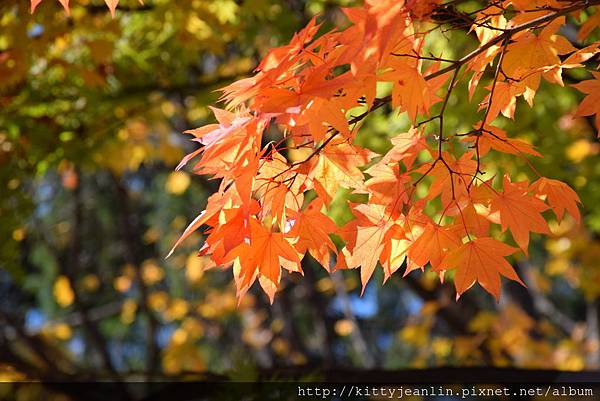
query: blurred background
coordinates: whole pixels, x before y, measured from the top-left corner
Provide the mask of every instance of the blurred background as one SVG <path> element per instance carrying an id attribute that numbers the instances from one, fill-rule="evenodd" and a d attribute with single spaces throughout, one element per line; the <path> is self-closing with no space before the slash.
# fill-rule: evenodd
<path id="1" fill-rule="evenodd" d="M 563 180 L 575 188 L 584 203 L 582 227 L 566 217 L 561 224 L 551 221 L 553 237 L 533 236 L 529 257 L 511 260 L 528 287 L 504 281 L 500 303 L 477 287 L 456 302 L 452 282 L 441 285 L 434 274 L 414 272 L 404 279 L 399 272 L 384 285 L 379 270 L 361 298 L 358 271 L 336 272 L 330 276 L 309 257 L 304 259 L 305 278 L 287 275 L 272 307 L 256 285 L 237 306 L 231 270 L 204 270 L 205 259 L 195 256 L 203 241 L 200 234 L 193 235 L 166 261 L 165 255 L 188 223 L 199 213 L 218 184 L 203 177 L 173 170 L 183 155 L 195 147 L 181 131 L 212 122 L 208 107 L 218 100 L 217 89 L 238 78 L 248 76 L 268 49 L 286 43 L 314 14 L 321 14 L 326 27 L 348 24 L 338 7 L 357 3 L 349 0 L 186 0 L 122 1 L 113 20 L 102 1 L 75 1 L 69 18 L 56 1 L 45 0 L 31 16 L 28 1 L 0 2 L 0 380 L 86 380 L 100 378 L 181 378 L 206 373 L 251 380 L 263 369 L 294 368 L 399 369 L 444 366 L 503 366 L 576 371 L 600 367 L 600 232 L 599 147 L 593 122 L 572 116 L 582 95 L 573 88 L 542 86 L 533 109 L 518 101 L 516 121 L 502 121 L 509 132 L 533 143 L 545 157 L 531 161 L 544 176 Z M 368 118 L 358 140 L 377 152 L 389 149 L 389 137 L 408 129 L 407 119 L 383 108 Z M 446 121 L 455 130 L 470 130 L 481 94 L 469 103 L 465 84 L 451 96 Z M 475 37 L 453 29 L 429 45 L 442 49 L 445 58 L 460 57 L 475 46 Z M 489 155 L 489 163 L 522 178 L 535 178 L 524 159 Z M 350 218 L 343 204 L 348 195 L 342 189 L 330 214 L 339 224 Z M 588 77 L 585 71 L 571 71 L 564 81 L 571 84 Z M 32 399 L 28 388 L 17 399 Z M 444 47 L 450 37 L 453 48 Z"/>

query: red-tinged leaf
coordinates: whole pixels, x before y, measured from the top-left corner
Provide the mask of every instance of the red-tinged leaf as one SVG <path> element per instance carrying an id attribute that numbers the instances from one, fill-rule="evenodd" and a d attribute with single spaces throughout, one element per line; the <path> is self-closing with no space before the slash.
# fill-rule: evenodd
<path id="1" fill-rule="evenodd" d="M 353 70 L 351 70 L 354 75 L 357 85 L 350 85 L 346 88 L 344 88 L 345 93 L 346 103 L 351 103 L 346 106 L 349 108 L 357 105 L 357 100 L 363 96 L 365 97 L 365 105 L 369 107 L 372 105 L 376 96 L 377 86 L 376 66 L 375 61 L 371 59 L 363 63 L 352 63 Z"/>
<path id="2" fill-rule="evenodd" d="M 231 203 L 227 200 L 224 207 L 215 215 L 205 222 L 212 228 L 204 232 L 208 235 L 200 252 L 201 255 L 210 255 L 213 262 L 219 265 L 228 265 L 232 262 L 233 258 L 229 256 L 230 252 L 241 244 L 248 242 L 250 235 L 248 221 L 251 215 L 254 215 L 261 209 L 257 202 L 253 200 L 249 205 L 243 205 L 243 207 L 235 207 L 231 208 Z M 239 203 L 239 197 L 235 203 Z"/>
<path id="3" fill-rule="evenodd" d="M 341 138 L 338 140 L 334 139 L 324 148 L 319 153 L 326 156 L 331 160 L 338 165 L 341 169 L 350 171 L 354 168 L 363 166 L 369 162 L 372 157 L 374 157 L 374 153 L 365 148 L 349 144 L 347 140 Z"/>
<path id="4" fill-rule="evenodd" d="M 557 180 L 542 177 L 532 184 L 532 189 L 538 196 L 543 197 L 552 209 L 559 222 L 562 220 L 565 210 L 576 220 L 579 225 L 581 218 L 578 205 L 582 203 L 575 191 L 565 183 Z"/>
<path id="5" fill-rule="evenodd" d="M 476 34 L 481 44 L 484 45 L 495 38 L 502 33 L 502 30 L 506 28 L 507 21 L 503 14 L 502 9 L 496 6 L 493 6 L 488 10 L 492 12 L 489 16 L 487 10 L 480 13 L 475 17 L 477 22 L 471 28 Z M 497 55 L 502 49 L 502 45 L 493 45 L 483 52 L 475 56 L 472 60 L 467 63 L 467 67 L 474 72 L 468 84 L 469 95 L 469 99 L 472 99 L 480 80 L 488 66 L 492 64 Z M 485 24 L 481 24 L 481 20 L 485 20 Z"/>
<path id="6" fill-rule="evenodd" d="M 214 174 L 218 177 L 226 176 L 229 164 L 237 161 L 242 162 L 251 151 L 251 144 L 257 142 L 261 132 L 259 131 L 262 126 L 259 122 L 250 118 L 246 114 L 233 118 L 224 118 L 229 113 L 218 109 L 213 109 L 216 117 L 221 119 L 219 124 L 211 124 L 197 129 L 184 131 L 195 136 L 193 140 L 205 146 L 187 155 L 176 168 L 180 169 L 198 154 L 203 153 L 200 161 L 194 168 L 202 174 Z"/>
<path id="7" fill-rule="evenodd" d="M 280 280 L 282 263 L 280 259 L 286 259 L 294 264 L 297 271 L 300 271 L 300 261 L 296 251 L 284 236 L 283 233 L 274 232 L 255 219 L 249 219 L 250 233 L 249 243 L 245 242 L 241 243 L 228 254 L 227 258 L 232 260 L 237 258 L 240 264 L 240 270 L 239 275 L 242 279 L 242 288 L 252 281 L 257 269 L 259 277 L 269 280 L 276 289 Z M 266 286 L 271 299 L 274 293 L 269 291 L 274 287 Z M 265 290 L 265 282 L 261 285 Z"/>
<path id="8" fill-rule="evenodd" d="M 330 239 L 329 235 L 337 231 L 337 227 L 333 221 L 327 216 L 321 212 L 324 203 L 319 199 L 315 199 L 302 211 L 291 213 L 288 220 L 292 223 L 292 228 L 285 236 L 298 239 L 293 245 L 299 253 L 303 254 L 309 252 L 325 269 L 329 270 L 330 263 L 330 253 L 337 253 L 336 245 Z"/>
<path id="9" fill-rule="evenodd" d="M 480 238 L 474 239 L 449 252 L 435 271 L 456 269 L 454 279 L 457 295 L 460 296 L 476 282 L 477 282 L 487 291 L 493 295 L 498 301 L 501 289 L 500 275 L 524 285 L 513 268 L 504 257 L 513 254 L 517 249 L 489 237 Z"/>
<path id="10" fill-rule="evenodd" d="M 394 72 L 387 73 L 380 79 L 394 81 L 392 93 L 392 105 L 397 108 L 402 112 L 406 111 L 411 121 L 415 122 L 418 115 L 427 115 L 431 106 L 441 100 L 430 87 L 418 69 L 401 64 L 397 66 Z"/>
<path id="11" fill-rule="evenodd" d="M 167 255 L 166 258 L 170 257 L 178 246 L 187 238 L 205 223 L 208 218 L 212 216 L 208 215 L 206 210 L 204 210 L 187 226 L 183 233 L 176 242 L 171 249 Z"/>
<path id="12" fill-rule="evenodd" d="M 183 157 L 179 164 L 177 166 L 175 170 L 178 171 L 182 169 L 188 162 L 196 157 L 203 152 L 203 148 L 199 148 Z"/>
<path id="13" fill-rule="evenodd" d="M 330 99 L 341 90 L 345 87 L 352 84 L 354 76 L 349 72 L 331 78 L 332 70 L 331 72 L 332 66 L 327 63 L 310 70 L 310 73 L 305 76 L 305 80 L 300 88 L 300 94 L 308 99 L 311 99 L 316 97 L 324 99 Z"/>
<path id="14" fill-rule="evenodd" d="M 219 216 L 219 224 L 215 226 L 206 239 L 205 242 L 208 246 L 206 253 L 211 255 L 212 260 L 219 265 L 225 265 L 230 263 L 233 259 L 231 252 L 242 244 L 248 243 L 250 237 L 249 222 L 250 217 L 239 207 L 234 209 L 225 209 Z"/>
<path id="15" fill-rule="evenodd" d="M 278 285 L 279 281 L 281 264 L 279 258 L 286 259 L 294 263 L 298 266 L 296 270 L 301 270 L 299 267 L 300 261 L 296 251 L 284 236 L 283 233 L 276 233 L 265 227 L 253 219 L 250 220 L 251 242 L 252 251 L 258 264 L 260 274 Z"/>
<path id="16" fill-rule="evenodd" d="M 434 269 L 438 267 L 447 253 L 459 247 L 461 243 L 459 236 L 450 229 L 432 223 L 427 225 L 419 237 L 412 243 L 408 249 L 407 254 L 412 261 L 419 266 L 424 266 L 429 262 Z"/>
<path id="17" fill-rule="evenodd" d="M 208 225 L 215 226 L 217 223 L 218 216 L 225 204 L 227 200 L 231 200 L 232 193 L 223 194 L 218 192 L 211 195 L 208 199 L 207 206 L 188 226 L 180 237 L 173 246 L 167 256 L 167 258 L 172 255 L 174 251 L 182 242 L 203 225 Z"/>
<path id="18" fill-rule="evenodd" d="M 478 185 L 474 182 L 469 191 L 468 196 L 459 197 L 456 202 L 450 203 L 445 215 L 454 217 L 454 223 L 451 227 L 462 237 L 472 235 L 479 237 L 485 237 L 489 235 L 490 223 L 500 224 L 499 216 L 498 212 L 493 212 L 489 206 L 491 200 L 496 197 L 496 191 L 491 188 L 493 178 Z"/>
<path id="19" fill-rule="evenodd" d="M 211 108 L 219 122 L 218 124 L 209 124 L 200 128 L 184 131 L 196 137 L 196 141 L 206 146 L 215 146 L 225 141 L 247 125 L 251 119 L 249 116 L 243 114 L 239 116 L 235 116 L 227 111 L 214 108 Z"/>
<path id="20" fill-rule="evenodd" d="M 300 53 L 313 38 L 321 26 L 321 24 L 316 22 L 317 18 L 315 15 L 304 28 L 295 34 L 289 44 L 271 50 L 267 56 L 260 63 L 256 70 L 259 71 L 269 71 L 280 66 L 284 60 L 292 55 Z"/>
<path id="21" fill-rule="evenodd" d="M 196 136 L 193 140 L 202 143 L 204 147 L 187 156 L 177 168 L 180 168 L 199 153 L 201 157 L 194 167 L 195 173 L 211 175 L 215 178 L 222 178 L 221 187 L 226 188 L 234 183 L 243 203 L 248 203 L 250 199 L 259 167 L 261 154 L 260 147 L 263 133 L 267 123 L 265 119 L 251 118 L 247 112 L 243 111 L 233 117 L 229 112 L 215 110 L 215 116 L 220 120 L 219 124 L 215 124 L 195 130 L 185 131 Z"/>
<path id="22" fill-rule="evenodd" d="M 528 194 L 529 188 L 526 182 L 513 183 L 509 180 L 508 176 L 504 176 L 503 183 L 503 191 L 498 193 L 491 203 L 491 207 L 492 211 L 498 211 L 502 230 L 510 229 L 514 239 L 521 249 L 527 254 L 530 232 L 544 233 L 549 234 L 549 228 L 541 213 L 549 208 L 541 200 L 534 196 Z"/>

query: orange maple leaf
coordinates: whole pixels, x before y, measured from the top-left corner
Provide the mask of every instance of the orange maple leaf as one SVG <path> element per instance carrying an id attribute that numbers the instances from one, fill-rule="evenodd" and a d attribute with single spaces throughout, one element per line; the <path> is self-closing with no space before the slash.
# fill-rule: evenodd
<path id="1" fill-rule="evenodd" d="M 343 141 L 332 141 L 326 147 L 322 149 L 310 175 L 314 180 L 315 189 L 319 197 L 327 203 L 329 203 L 340 187 L 351 189 L 362 189 L 364 186 L 364 176 L 358 167 L 367 163 L 368 159 L 368 153 L 355 146 L 348 144 Z"/>
<path id="2" fill-rule="evenodd" d="M 400 112 L 406 111 L 411 121 L 415 122 L 418 114 L 429 114 L 429 108 L 442 99 L 435 94 L 447 78 L 447 75 L 443 75 L 433 80 L 427 81 L 418 67 L 413 66 L 403 63 L 398 63 L 393 66 L 394 70 L 381 75 L 380 79 L 384 81 L 390 81 L 395 82 L 392 91 L 392 105 L 398 108 Z"/>
<path id="3" fill-rule="evenodd" d="M 598 131 L 598 137 L 600 137 L 600 72 L 592 72 L 594 79 L 584 81 L 572 86 L 587 95 L 579 105 L 575 115 L 578 116 L 586 116 L 595 115 L 595 120 Z"/>
<path id="4" fill-rule="evenodd" d="M 238 288 L 247 288 L 256 277 L 258 271 L 258 276 L 262 278 L 261 285 L 268 295 L 272 304 L 276 289 L 280 282 L 282 265 L 294 271 L 301 272 L 300 265 L 300 261 L 297 252 L 281 232 L 274 232 L 271 228 L 267 227 L 254 218 L 249 219 L 250 231 L 250 236 L 249 241 L 243 242 L 229 253 L 227 257 L 232 261 L 235 259 L 239 262 L 240 268 L 239 275 L 242 281 Z M 286 260 L 291 262 L 291 266 L 285 262 Z M 271 283 L 264 282 L 265 279 Z"/>
<path id="5" fill-rule="evenodd" d="M 302 184 L 304 175 L 297 171 L 292 171 L 285 157 L 275 150 L 271 155 L 269 159 L 263 159 L 257 176 L 255 177 L 256 183 L 254 190 L 254 195 L 260 199 L 260 203 L 263 208 L 263 214 L 269 214 L 277 218 L 279 224 L 285 224 L 285 213 L 287 208 L 297 212 L 301 208 L 304 197 L 302 189 Z"/>
<path id="6" fill-rule="evenodd" d="M 553 66 L 561 63 L 559 55 L 567 54 L 576 50 L 564 36 L 556 34 L 565 21 L 563 16 L 551 22 L 537 35 L 530 31 L 526 31 L 522 32 L 512 39 L 516 40 L 507 46 L 507 51 L 502 64 L 503 72 L 512 80 L 517 80 L 522 84 L 524 91 L 524 97 L 529 104 L 532 105 L 534 95 L 539 86 L 542 75 L 540 69 L 546 66 Z"/>
<path id="7" fill-rule="evenodd" d="M 219 215 L 220 223 L 207 232 L 210 233 L 206 239 L 203 247 L 200 252 L 201 255 L 206 254 L 210 254 L 214 262 L 220 265 L 227 265 L 232 261 L 231 252 L 239 246 L 246 243 L 250 235 L 248 223 L 249 217 L 247 211 L 241 208 L 234 208 L 230 209 L 224 209 Z"/>
<path id="8" fill-rule="evenodd" d="M 412 180 L 408 173 L 400 173 L 400 169 L 397 163 L 392 166 L 379 163 L 364 171 L 372 176 L 366 183 L 367 192 L 370 193 L 369 203 L 387 206 L 390 212 L 398 211 L 409 199 L 409 194 L 413 188 L 411 184 Z"/>
<path id="9" fill-rule="evenodd" d="M 259 269 L 260 274 L 271 280 L 273 283 L 278 284 L 280 277 L 280 268 L 281 264 L 279 260 L 280 257 L 297 264 L 297 270 L 300 271 L 300 261 L 296 251 L 285 237 L 283 233 L 277 233 L 266 227 L 254 219 L 250 219 L 250 229 L 251 235 L 250 240 L 252 254 Z"/>
<path id="10" fill-rule="evenodd" d="M 323 201 L 317 198 L 310 203 L 303 211 L 294 212 L 290 214 L 288 221 L 292 224 L 292 229 L 287 233 L 287 237 L 298 238 L 294 245 L 297 251 L 302 255 L 308 251 L 325 269 L 329 270 L 330 260 L 330 252 L 337 253 L 337 249 L 328 235 L 337 231 L 337 227 L 333 221 L 327 216 L 321 212 Z"/>
<path id="11" fill-rule="evenodd" d="M 345 225 L 338 233 L 346 242 L 346 246 L 341 250 L 344 257 L 347 268 L 356 268 L 360 266 L 361 280 L 363 293 L 367 283 L 372 275 L 385 247 L 385 242 L 391 239 L 390 235 L 394 233 L 392 229 L 396 222 L 387 215 L 384 206 L 376 205 L 359 204 L 353 207 L 353 213 L 356 218 Z"/>
<path id="12" fill-rule="evenodd" d="M 493 93 L 488 94 L 484 101 L 480 105 L 480 110 L 487 107 L 485 123 L 489 124 L 501 113 L 508 118 L 513 118 L 516 108 L 516 98 L 524 94 L 527 89 L 522 81 L 497 81 Z M 485 88 L 491 91 L 492 85 Z"/>
<path id="13" fill-rule="evenodd" d="M 390 139 L 393 146 L 386 154 L 383 158 L 381 162 L 386 163 L 402 161 L 407 168 L 410 168 L 421 151 L 429 148 L 424 137 L 422 130 L 412 127 L 408 132 L 399 134 Z"/>
<path id="14" fill-rule="evenodd" d="M 457 233 L 450 228 L 441 226 L 437 224 L 429 223 L 421 234 L 408 248 L 407 255 L 414 263 L 420 266 L 424 266 L 429 262 L 434 269 L 439 267 L 444 257 L 451 251 L 457 248 L 461 245 L 461 240 Z"/>
<path id="15" fill-rule="evenodd" d="M 510 229 L 514 239 L 521 249 L 527 254 L 530 232 L 544 233 L 550 234 L 548 225 L 540 213 L 549 208 L 541 200 L 534 196 L 528 194 L 529 188 L 527 182 L 512 183 L 506 174 L 503 179 L 503 192 L 496 192 L 496 197 L 492 200 L 491 205 L 492 211 L 498 211 L 502 230 Z"/>
<path id="16" fill-rule="evenodd" d="M 441 194 L 442 203 L 445 208 L 453 199 L 457 199 L 466 194 L 466 187 L 477 167 L 477 161 L 472 159 L 476 154 L 471 151 L 467 151 L 457 160 L 450 154 L 446 152 L 441 153 L 446 164 L 440 161 L 434 161 L 435 165 L 429 174 L 435 178 L 429 189 L 427 197 L 431 200 Z M 419 168 L 417 171 L 423 173 L 429 170 L 431 162 Z M 452 170 L 452 174 L 449 170 L 448 166 Z"/>
<path id="17" fill-rule="evenodd" d="M 581 204 L 581 201 L 575 191 L 563 182 L 556 180 L 542 177 L 532 184 L 532 188 L 537 195 L 544 197 L 554 212 L 559 222 L 562 220 L 565 210 L 576 220 L 579 225 L 581 218 L 577 203 Z"/>
<path id="18" fill-rule="evenodd" d="M 449 252 L 435 271 L 456 269 L 456 273 L 454 277 L 454 281 L 458 297 L 471 287 L 476 281 L 487 291 L 493 295 L 498 301 L 501 289 L 500 275 L 516 281 L 525 286 L 513 268 L 504 257 L 513 254 L 516 249 L 494 239 L 487 237 L 474 239 Z"/>
<path id="19" fill-rule="evenodd" d="M 218 192 L 209 197 L 207 207 L 187 226 L 183 233 L 173 246 L 167 256 L 167 258 L 171 256 L 176 248 L 188 237 L 202 226 L 208 224 L 214 225 L 217 223 L 218 215 L 222 209 L 225 200 L 222 193 Z"/>

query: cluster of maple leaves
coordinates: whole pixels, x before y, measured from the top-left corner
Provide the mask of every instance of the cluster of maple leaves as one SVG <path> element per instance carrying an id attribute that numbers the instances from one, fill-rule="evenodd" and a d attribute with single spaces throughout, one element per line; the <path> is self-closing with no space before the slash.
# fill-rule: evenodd
<path id="1" fill-rule="evenodd" d="M 590 12 L 599 0 L 497 0 L 474 12 L 467 28 L 475 32 L 480 45 L 457 61 L 434 57 L 424 51 L 426 36 L 442 26 L 429 18 L 437 8 L 445 6 L 441 0 L 367 0 L 362 7 L 343 9 L 351 25 L 319 34 L 321 27 L 315 18 L 286 45 L 270 51 L 258 66 L 254 76 L 236 81 L 222 90 L 225 109 L 212 108 L 218 122 L 187 131 L 201 147 L 183 159 L 178 169 L 194 159 L 193 172 L 220 180 L 220 189 L 209 198 L 206 209 L 189 225 L 174 247 L 203 226 L 206 237 L 199 254 L 209 256 L 215 266 L 232 267 L 240 298 L 256 280 L 273 301 L 283 270 L 302 273 L 301 260 L 307 252 L 327 270 L 360 268 L 363 289 L 379 263 L 386 279 L 404 265 L 404 274 L 428 266 L 443 279 L 445 272 L 455 270 L 454 281 L 458 297 L 477 282 L 498 299 L 502 276 L 522 283 L 506 257 L 520 250 L 527 254 L 530 232 L 550 234 L 543 212 L 551 210 L 559 221 L 566 211 L 579 222 L 578 197 L 570 187 L 559 181 L 539 176 L 534 182 L 515 182 L 507 175 L 486 177 L 483 158 L 490 150 L 522 157 L 541 156 L 529 143 L 513 138 L 492 123 L 500 114 L 512 119 L 519 96 L 531 105 L 542 78 L 561 86 L 564 69 L 580 67 L 600 51 L 600 42 L 577 49 L 558 31 L 568 17 L 577 19 L 582 11 Z M 392 148 L 383 156 L 354 143 L 363 119 L 372 111 L 390 103 L 400 113 L 406 112 L 414 127 L 391 138 Z M 486 73 L 494 75 L 479 106 L 482 116 L 468 133 L 444 133 L 444 114 L 450 95 L 459 80 L 467 79 L 471 98 Z M 326 213 L 340 187 L 362 195 L 366 202 L 348 204 L 355 218 L 339 228 Z M 576 114 L 582 116 L 594 115 L 600 124 L 600 73 L 593 73 L 593 79 L 574 85 L 587 95 Z M 600 10 L 596 10 L 579 29 L 578 39 L 581 43 L 600 23 Z M 496 225 L 510 233 L 518 249 L 494 237 Z M 377 98 L 377 82 L 391 82 L 391 96 Z M 293 161 L 287 153 L 293 149 L 303 156 Z M 435 135 L 426 135 L 426 127 L 436 124 Z M 331 238 L 335 234 L 344 244 L 341 250 Z M 425 196 L 418 196 L 417 186 L 426 185 Z M 112 12 L 118 2 L 106 0 Z M 267 141 L 274 133 L 279 135 L 280 141 Z M 32 9 L 41 1 L 32 0 Z M 59 0 L 68 9 L 67 0 Z M 433 106 L 440 110 L 432 115 Z"/>
<path id="2" fill-rule="evenodd" d="M 500 113 L 512 119 L 518 96 L 531 104 L 542 79 L 562 85 L 561 70 L 577 67 L 598 52 L 599 43 L 577 50 L 558 32 L 567 15 L 586 8 L 584 2 L 522 1 L 497 2 L 477 12 L 472 26 L 481 45 L 461 60 L 431 60 L 421 52 L 428 31 L 426 17 L 439 2 L 372 1 L 362 7 L 343 10 L 352 25 L 317 36 L 320 26 L 314 19 L 285 46 L 272 50 L 259 65 L 255 76 L 240 80 L 223 89 L 227 110 L 213 109 L 218 123 L 187 131 L 202 146 L 183 160 L 180 167 L 199 155 L 193 171 L 222 180 L 219 191 L 210 197 L 206 208 L 185 231 L 178 243 L 204 225 L 207 236 L 199 254 L 209 255 L 216 266 L 232 266 L 239 297 L 257 280 L 272 300 L 280 282 L 282 269 L 302 273 L 301 258 L 308 252 L 326 269 L 360 269 L 363 289 L 379 263 L 386 279 L 403 265 L 406 273 L 429 266 L 443 278 L 445 271 L 455 270 L 454 282 L 459 296 L 476 282 L 499 298 L 502 276 L 521 282 L 507 258 L 518 250 L 491 236 L 493 224 L 509 231 L 518 247 L 527 254 L 530 232 L 550 234 L 543 212 L 550 208 L 560 221 L 566 210 L 579 221 L 578 196 L 563 182 L 541 177 L 534 182 L 513 182 L 508 175 L 483 180 L 483 157 L 491 150 L 522 156 L 541 156 L 526 142 L 512 138 L 491 123 Z M 443 132 L 443 116 L 448 97 L 462 75 L 471 74 L 469 88 L 471 97 L 488 67 L 496 72 L 480 107 L 484 115 L 469 133 L 448 135 Z M 381 156 L 355 144 L 355 137 L 365 115 L 389 101 L 394 109 L 407 113 L 415 127 L 392 138 L 392 150 Z M 340 186 L 367 196 L 367 202 L 349 205 L 355 218 L 340 228 L 327 216 L 327 209 Z M 583 82 L 577 87 L 588 94 L 577 113 L 583 116 L 598 112 L 597 74 L 595 80 Z M 427 138 L 418 118 L 439 119 L 437 138 Z M 376 98 L 376 82 L 392 82 L 390 97 Z M 290 148 L 306 150 L 301 160 L 291 161 L 281 152 Z M 264 144 L 266 133 L 274 129 L 283 134 L 280 142 Z M 462 154 L 456 155 L 446 150 L 450 141 L 463 142 Z M 438 197 L 441 206 L 434 215 L 425 213 L 425 207 Z M 416 185 L 429 185 L 425 197 L 416 197 Z M 346 244 L 339 250 L 329 235 L 337 234 Z M 429 112 L 436 103 L 442 103 L 440 113 L 432 117 Z M 509 7 L 515 15 L 510 19 L 504 16 Z M 364 110 L 360 115 L 348 119 L 355 110 Z"/>

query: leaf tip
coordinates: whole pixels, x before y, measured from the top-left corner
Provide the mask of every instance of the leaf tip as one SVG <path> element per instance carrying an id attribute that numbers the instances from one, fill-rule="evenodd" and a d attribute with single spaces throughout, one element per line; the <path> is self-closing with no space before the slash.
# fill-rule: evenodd
<path id="1" fill-rule="evenodd" d="M 360 297 L 362 297 L 365 291 L 367 284 L 368 283 L 363 283 L 362 286 L 360 294 Z"/>

